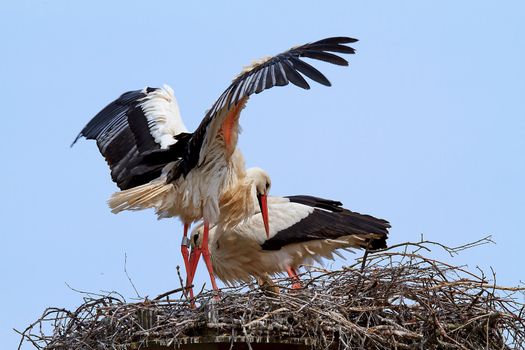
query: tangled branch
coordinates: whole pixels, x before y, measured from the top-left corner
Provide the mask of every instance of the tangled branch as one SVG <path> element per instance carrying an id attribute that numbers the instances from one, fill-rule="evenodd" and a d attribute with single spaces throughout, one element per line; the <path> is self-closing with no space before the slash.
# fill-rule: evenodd
<path id="1" fill-rule="evenodd" d="M 37 349 L 125 349 L 130 346 L 138 348 L 153 344 L 170 346 L 191 342 L 274 342 L 303 344 L 318 349 L 342 348 L 397 349 L 431 348 L 450 349 L 525 349 L 525 325 L 523 295 L 525 288 L 497 286 L 494 273 L 488 278 L 481 270 L 475 273 L 464 268 L 427 258 L 421 254 L 437 244 L 452 255 L 473 246 L 490 242 L 488 238 L 455 249 L 433 242 L 406 243 L 378 252 L 368 252 L 353 266 L 335 271 L 311 268 L 302 275 L 303 290 L 291 290 L 291 280 L 281 279 L 276 281 L 281 290 L 278 294 L 264 288 L 247 285 L 222 289 L 220 300 L 215 301 L 211 292 L 201 292 L 196 298 L 197 308 L 193 309 L 181 293 L 183 288 L 164 293 L 153 300 L 129 303 L 120 295 L 114 294 L 84 296 L 84 302 L 74 311 L 49 307 L 38 320 L 21 332 L 20 348 L 25 340 Z M 180 298 L 172 298 L 178 291 Z"/>

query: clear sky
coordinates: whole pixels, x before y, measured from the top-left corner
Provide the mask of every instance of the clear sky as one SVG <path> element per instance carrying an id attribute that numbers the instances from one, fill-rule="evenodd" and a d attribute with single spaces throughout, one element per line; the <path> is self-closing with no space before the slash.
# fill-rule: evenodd
<path id="1" fill-rule="evenodd" d="M 4 1 L 0 7 L 1 132 L 0 271 L 0 337 L 3 349 L 15 348 L 19 338 L 11 329 L 23 329 L 48 306 L 76 307 L 82 298 L 64 284 L 87 291 L 115 290 L 131 298 L 135 294 L 124 272 L 124 257 L 127 253 L 127 269 L 141 295 L 155 296 L 178 285 L 174 267 L 182 263 L 179 253 L 181 227 L 177 220 L 157 221 L 151 211 L 111 215 L 105 201 L 116 188 L 93 142 L 82 141 L 71 149 L 69 144 L 90 118 L 122 92 L 167 83 L 175 89 L 187 127 L 196 128 L 204 113 L 243 66 L 260 57 L 278 53 L 292 46 L 331 36 L 352 36 L 360 39 L 349 69 L 316 62 L 334 85 L 330 88 L 315 85 L 307 92 L 293 86 L 273 89 L 252 98 L 243 114 L 240 144 L 249 166 L 261 166 L 271 174 L 274 195 L 310 194 L 340 200 L 351 209 L 391 220 L 391 244 L 424 237 L 454 246 L 492 234 L 497 245 L 480 247 L 452 259 L 437 252 L 437 256 L 452 263 L 495 268 L 500 284 L 516 284 L 524 279 L 525 151 L 525 5 L 520 1 L 493 2 L 489 1 L 390 1 L 290 2 L 276 1 L 185 2 L 169 1 Z M 203 269 L 196 283 L 208 281 Z"/>

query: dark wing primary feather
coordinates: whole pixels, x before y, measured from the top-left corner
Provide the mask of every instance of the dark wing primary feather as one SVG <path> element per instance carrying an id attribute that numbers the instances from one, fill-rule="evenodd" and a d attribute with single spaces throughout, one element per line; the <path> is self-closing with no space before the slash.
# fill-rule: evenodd
<path id="1" fill-rule="evenodd" d="M 328 79 L 314 67 L 300 59 L 304 57 L 324 61 L 338 65 L 348 65 L 347 61 L 332 52 L 352 54 L 356 51 L 345 44 L 356 42 L 356 39 L 345 37 L 333 37 L 296 47 L 253 65 L 237 76 L 210 109 L 195 132 L 191 134 L 184 133 L 184 137 L 178 142 L 160 150 L 157 144 L 157 140 L 151 135 L 156 124 L 144 117 L 144 111 L 137 105 L 149 94 L 158 90 L 154 88 L 126 93 L 105 108 L 90 121 L 77 137 L 74 142 L 83 136 L 89 139 L 95 139 L 100 150 L 110 166 L 113 179 L 121 189 L 130 188 L 150 180 L 159 175 L 163 164 L 176 160 L 181 160 L 169 177 L 171 182 L 185 175 L 201 162 L 207 151 L 206 146 L 216 135 L 225 118 L 234 112 L 236 118 L 242 109 L 237 107 L 246 101 L 250 95 L 259 93 L 274 86 L 284 86 L 290 82 L 304 89 L 311 88 L 303 75 L 323 85 L 330 86 Z"/>
<path id="2" fill-rule="evenodd" d="M 333 212 L 339 212 L 345 210 L 342 207 L 343 204 L 339 201 L 336 201 L 313 196 L 303 195 L 297 195 L 293 196 L 284 196 L 292 202 L 301 204 L 306 205 L 312 207 L 324 209 L 329 210 Z"/>
<path id="3" fill-rule="evenodd" d="M 310 89 L 309 85 L 302 75 L 304 75 L 313 80 L 323 85 L 330 86 L 329 80 L 319 71 L 309 64 L 299 59 L 305 57 L 325 61 L 334 64 L 344 66 L 348 66 L 348 61 L 330 52 L 350 54 L 354 54 L 356 50 L 343 44 L 354 43 L 357 39 L 346 37 L 334 37 L 299 46 L 255 64 L 250 67 L 236 78 L 211 109 L 212 114 L 227 104 L 230 106 L 237 103 L 243 98 L 249 96 L 254 93 L 259 93 L 274 86 L 283 86 L 291 83 L 305 89 Z"/>
<path id="4" fill-rule="evenodd" d="M 146 94 L 140 90 L 126 92 L 101 110 L 82 130 L 75 139 L 72 145 L 78 141 L 81 137 L 91 140 L 95 140 L 100 152 L 107 162 L 110 168 L 112 180 L 117 184 L 120 189 L 126 189 L 134 186 L 130 175 L 131 169 L 140 162 L 140 157 L 136 145 L 136 141 L 134 135 L 129 126 L 128 119 L 128 114 Z"/>
<path id="5" fill-rule="evenodd" d="M 72 145 L 82 137 L 96 141 L 99 150 L 106 160 L 111 170 L 111 178 L 122 190 L 146 183 L 160 176 L 162 168 L 165 163 L 158 162 L 153 165 L 145 163 L 142 154 L 158 150 L 162 146 L 154 139 L 152 128 L 156 126 L 155 121 L 148 120 L 142 103 L 148 100 L 156 92 L 170 93 L 169 89 L 162 91 L 157 88 L 147 88 L 145 89 L 126 92 L 99 112 L 82 130 L 76 138 Z M 170 104 L 161 100 L 161 103 Z M 163 115 L 163 120 L 168 119 Z"/>
<path id="6" fill-rule="evenodd" d="M 316 208 L 312 213 L 300 221 L 279 232 L 261 245 L 263 250 L 278 250 L 287 245 L 319 239 L 336 239 L 343 236 L 352 235 L 365 235 L 374 234 L 381 238 L 370 239 L 363 248 L 378 249 L 386 247 L 386 241 L 390 224 L 385 220 L 376 218 L 369 215 L 365 215 L 342 208 L 340 202 L 309 196 L 291 196 L 287 198 L 291 201 Z"/>
<path id="7" fill-rule="evenodd" d="M 96 140 L 99 147 L 106 148 L 113 137 L 121 132 L 128 127 L 127 120 L 127 113 L 131 106 L 135 106 L 138 101 L 147 95 L 141 90 L 136 90 L 124 93 L 117 99 L 109 104 L 93 117 L 90 121 L 81 131 L 77 136 L 71 145 L 72 146 L 82 137 L 92 140 Z"/>
<path id="8" fill-rule="evenodd" d="M 331 85 L 327 78 L 318 70 L 311 65 L 301 60 L 301 58 L 308 58 L 325 61 L 337 65 L 347 66 L 348 62 L 334 53 L 354 54 L 356 50 L 344 44 L 353 43 L 358 39 L 346 37 L 333 37 L 296 47 L 270 58 L 266 59 L 247 68 L 240 73 L 212 106 L 193 135 L 188 146 L 188 153 L 192 153 L 192 157 L 185 160 L 187 171 L 199 164 L 206 152 L 206 145 L 219 129 L 217 125 L 221 125 L 228 114 L 228 111 L 232 110 L 239 104 L 244 103 L 250 95 L 259 93 L 275 86 L 283 86 L 291 83 L 304 89 L 309 89 L 310 87 L 304 76 L 325 86 Z"/>

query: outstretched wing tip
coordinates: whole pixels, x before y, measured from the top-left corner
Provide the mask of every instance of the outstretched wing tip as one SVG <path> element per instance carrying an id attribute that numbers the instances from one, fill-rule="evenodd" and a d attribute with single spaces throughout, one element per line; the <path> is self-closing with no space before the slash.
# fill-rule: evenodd
<path id="1" fill-rule="evenodd" d="M 80 135 L 79 133 L 70 145 L 70 147 L 71 149 L 82 136 L 81 132 Z"/>
<path id="2" fill-rule="evenodd" d="M 353 37 L 343 36 L 333 36 L 335 37 L 330 37 L 316 41 L 316 42 L 313 43 L 337 43 L 341 44 L 354 43 L 359 41 L 359 39 Z"/>
<path id="3" fill-rule="evenodd" d="M 284 86 L 291 83 L 303 89 L 308 90 L 310 86 L 304 77 L 306 77 L 318 83 L 330 87 L 331 83 L 323 74 L 311 65 L 300 59 L 303 58 L 309 58 L 314 60 L 318 60 L 341 66 L 349 66 L 349 62 L 337 54 L 355 54 L 355 49 L 344 44 L 352 43 L 358 41 L 355 38 L 343 36 L 327 38 L 300 46 L 296 46 L 287 51 L 273 57 L 265 57 L 259 60 L 255 61 L 249 66 L 244 68 L 242 72 L 235 78 L 228 90 L 232 94 L 228 104 L 228 108 L 237 103 L 240 98 L 254 93 L 257 94 L 274 86 Z"/>
<path id="4" fill-rule="evenodd" d="M 322 61 L 341 66 L 349 66 L 349 62 L 339 55 L 344 54 L 354 54 L 356 50 L 343 44 L 356 42 L 357 39 L 341 36 L 328 38 L 294 47 L 273 57 L 266 57 L 253 61 L 250 65 L 245 66 L 207 112 L 205 117 L 195 132 L 192 143 L 193 147 L 200 149 L 198 154 L 204 154 L 202 150 L 207 149 L 202 145 L 210 139 L 205 132 L 214 119 L 218 123 L 222 123 L 225 117 L 245 99 L 253 94 L 257 94 L 276 86 L 284 86 L 292 84 L 306 90 L 310 90 L 310 85 L 306 78 L 328 87 L 333 86 L 325 75 L 303 58 Z M 241 109 L 237 109 L 234 113 L 239 114 Z M 216 128 L 212 130 L 220 130 Z"/>
<path id="5" fill-rule="evenodd" d="M 354 43 L 359 41 L 359 39 L 351 37 L 341 37 L 341 39 L 344 39 L 340 42 L 343 43 Z"/>

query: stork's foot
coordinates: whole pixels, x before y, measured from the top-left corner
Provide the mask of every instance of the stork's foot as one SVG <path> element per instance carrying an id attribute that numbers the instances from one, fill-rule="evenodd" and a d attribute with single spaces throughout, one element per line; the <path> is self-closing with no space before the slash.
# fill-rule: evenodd
<path id="1" fill-rule="evenodd" d="M 294 282 L 292 285 L 292 290 L 297 290 L 302 288 L 302 286 L 300 282 Z"/>
<path id="2" fill-rule="evenodd" d="M 302 288 L 299 277 L 298 276 L 294 268 L 292 267 L 288 267 L 287 270 L 288 276 L 292 279 L 293 283 L 292 284 L 292 290 L 297 290 Z"/>
<path id="3" fill-rule="evenodd" d="M 270 277 L 266 275 L 267 276 L 256 277 L 256 280 L 258 284 L 260 289 L 262 290 L 264 294 L 280 294 L 280 289 L 273 281 Z"/>
<path id="4" fill-rule="evenodd" d="M 218 301 L 221 300 L 222 296 L 220 290 L 214 290 L 213 295 L 213 299 L 214 301 Z"/>

